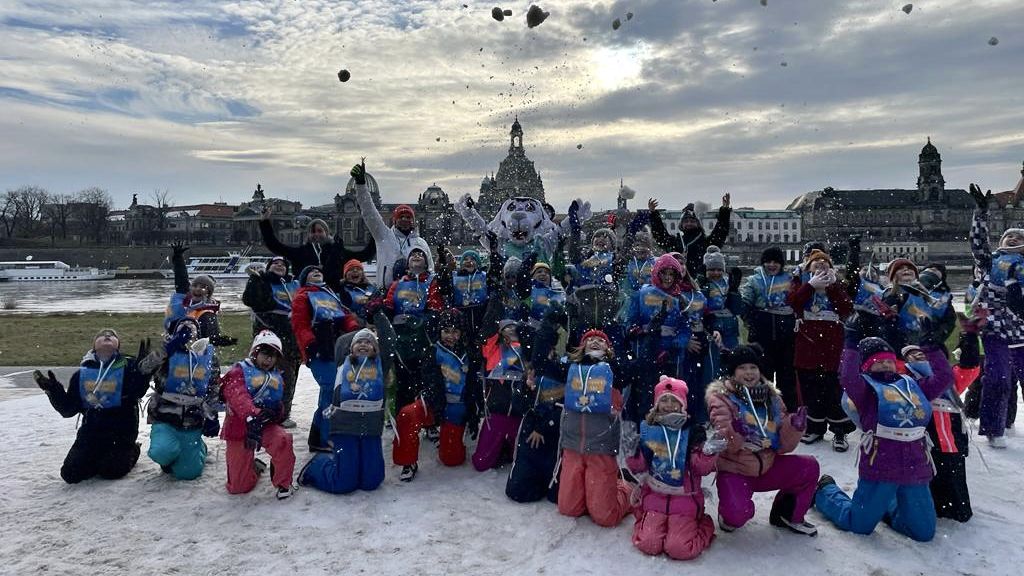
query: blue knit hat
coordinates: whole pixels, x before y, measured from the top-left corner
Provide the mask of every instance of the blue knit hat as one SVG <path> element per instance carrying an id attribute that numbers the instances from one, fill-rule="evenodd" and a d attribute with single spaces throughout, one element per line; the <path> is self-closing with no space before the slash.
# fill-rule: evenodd
<path id="1" fill-rule="evenodd" d="M 463 251 L 459 259 L 471 258 L 476 264 L 477 268 L 480 268 L 482 264 L 481 256 L 476 250 L 468 249 Z"/>
<path id="2" fill-rule="evenodd" d="M 317 270 L 323 273 L 323 268 L 318 265 L 309 265 L 302 269 L 299 275 L 299 282 L 301 287 L 307 284 L 307 277 L 313 270 Z"/>

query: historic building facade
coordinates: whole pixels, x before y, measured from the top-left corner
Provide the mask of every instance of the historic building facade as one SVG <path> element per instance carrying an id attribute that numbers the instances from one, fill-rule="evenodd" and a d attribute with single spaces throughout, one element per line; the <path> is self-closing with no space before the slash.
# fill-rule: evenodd
<path id="1" fill-rule="evenodd" d="M 526 196 L 545 202 L 543 182 L 532 161 L 527 158 L 523 143 L 523 129 L 516 116 L 510 131 L 510 144 L 507 157 L 500 162 L 497 173 L 484 177 L 480 188 L 477 209 L 487 222 L 494 216 L 504 201 L 511 197 Z"/>

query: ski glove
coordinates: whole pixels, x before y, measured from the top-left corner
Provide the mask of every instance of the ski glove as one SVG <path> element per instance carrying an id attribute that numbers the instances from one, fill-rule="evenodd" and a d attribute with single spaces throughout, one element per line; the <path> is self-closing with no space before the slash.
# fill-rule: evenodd
<path id="1" fill-rule="evenodd" d="M 172 255 L 176 258 L 183 257 L 183 254 L 190 248 L 181 241 L 179 240 L 171 244 L 172 251 Z"/>
<path id="2" fill-rule="evenodd" d="M 737 267 L 732 267 L 728 273 L 728 293 L 738 293 L 742 281 L 743 273 L 741 269 Z"/>
<path id="3" fill-rule="evenodd" d="M 466 424 L 466 429 L 468 432 L 471 440 L 477 440 L 479 435 L 480 427 L 480 423 L 477 417 L 474 416 L 469 418 Z"/>
<path id="4" fill-rule="evenodd" d="M 806 428 L 807 422 L 807 406 L 800 406 L 790 418 L 790 423 L 795 430 L 803 432 Z"/>
<path id="5" fill-rule="evenodd" d="M 568 217 L 573 234 L 578 234 L 581 229 L 581 222 L 579 216 L 579 203 L 575 200 L 573 200 L 568 210 Z"/>
<path id="6" fill-rule="evenodd" d="M 702 449 L 703 453 L 709 455 L 716 455 L 724 451 L 728 445 L 727 439 L 718 433 L 715 429 L 704 443 Z"/>
<path id="7" fill-rule="evenodd" d="M 245 444 L 246 448 L 253 450 L 260 450 L 262 440 L 263 430 L 265 423 L 262 414 L 248 417 L 246 421 L 246 433 Z"/>
<path id="8" fill-rule="evenodd" d="M 629 421 L 623 421 L 621 425 L 620 448 L 621 453 L 628 458 L 636 453 L 639 448 L 640 442 L 640 437 L 636 423 Z"/>
<path id="9" fill-rule="evenodd" d="M 356 184 L 365 185 L 366 183 L 365 160 L 364 160 L 359 164 L 354 165 L 350 172 L 350 174 L 354 180 Z"/>
<path id="10" fill-rule="evenodd" d="M 169 356 L 175 353 L 175 352 L 185 350 L 186 345 L 190 337 L 188 330 L 180 330 L 175 332 L 173 336 L 168 340 L 165 346 L 165 350 Z"/>
<path id="11" fill-rule="evenodd" d="M 47 375 L 45 376 L 38 370 L 33 371 L 33 377 L 38 387 L 47 393 L 49 393 L 55 390 L 64 388 L 57 379 L 52 371 L 47 370 Z"/>
<path id="12" fill-rule="evenodd" d="M 982 211 L 988 211 L 989 203 L 991 196 L 991 190 L 988 195 L 983 194 L 979 186 L 973 183 L 971 183 L 969 187 L 970 195 L 975 202 L 978 209 Z"/>
<path id="13" fill-rule="evenodd" d="M 202 435 L 211 439 L 217 437 L 220 431 L 220 426 L 219 417 L 215 415 L 213 418 L 204 418 L 203 430 Z"/>

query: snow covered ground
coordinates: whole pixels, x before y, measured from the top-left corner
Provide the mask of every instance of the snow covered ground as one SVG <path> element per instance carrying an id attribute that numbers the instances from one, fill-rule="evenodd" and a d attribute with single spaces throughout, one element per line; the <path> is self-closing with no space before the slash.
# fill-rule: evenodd
<path id="1" fill-rule="evenodd" d="M 144 455 L 128 477 L 115 481 L 93 480 L 72 487 L 63 483 L 57 473 L 75 434 L 75 419 L 61 419 L 41 394 L 0 402 L 5 441 L 0 446 L 0 558 L 0 574 L 273 574 L 476 574 L 613 574 L 617 576 L 656 574 L 848 574 L 853 575 L 1020 574 L 1024 563 L 1021 535 L 1024 531 L 1024 488 L 1018 471 L 1024 461 L 1024 437 L 1010 437 L 1010 449 L 998 452 L 978 445 L 968 463 L 975 517 L 966 525 L 940 519 L 934 542 L 917 544 L 883 526 L 867 537 L 838 532 L 813 511 L 808 516 L 821 530 L 815 539 L 772 528 L 767 522 L 770 494 L 757 497 L 758 514 L 748 525 L 731 534 L 720 533 L 708 551 L 696 561 L 684 563 L 641 555 L 630 543 L 632 517 L 613 530 L 597 527 L 588 519 L 563 518 L 548 502 L 522 506 L 504 498 L 505 470 L 476 473 L 469 465 L 449 470 L 439 464 L 432 444 L 422 445 L 420 474 L 412 484 L 399 483 L 394 466 L 378 491 L 337 497 L 304 487 L 290 500 L 278 502 L 266 478 L 251 495 L 229 496 L 224 489 L 225 471 L 223 443 L 213 439 L 205 476 L 190 482 L 173 481 Z M 802 450 L 819 457 L 822 467 L 850 491 L 855 483 L 854 453 L 835 454 L 825 442 Z M 295 409 L 301 427 L 294 432 L 299 466 L 306 461 L 305 434 L 315 397 L 312 376 L 303 369 Z M 148 427 L 144 427 L 139 440 L 148 448 Z M 390 434 L 385 434 L 386 458 L 390 458 Z M 708 507 L 714 517 L 717 502 L 712 496 Z"/>

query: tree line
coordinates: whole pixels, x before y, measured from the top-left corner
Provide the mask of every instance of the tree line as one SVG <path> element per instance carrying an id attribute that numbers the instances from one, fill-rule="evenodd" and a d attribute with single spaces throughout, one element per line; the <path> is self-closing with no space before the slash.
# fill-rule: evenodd
<path id="1" fill-rule="evenodd" d="M 56 194 L 38 186 L 26 185 L 6 192 L 0 198 L 0 230 L 6 239 L 48 237 L 53 241 L 58 239 L 67 240 L 69 236 L 78 238 L 79 242 L 90 241 L 98 243 L 103 241 L 108 225 L 108 217 L 114 204 L 108 192 L 100 187 L 85 188 L 74 194 Z"/>

